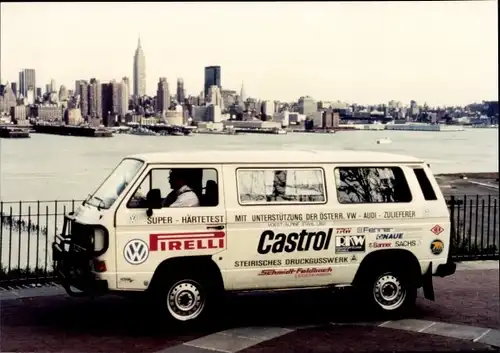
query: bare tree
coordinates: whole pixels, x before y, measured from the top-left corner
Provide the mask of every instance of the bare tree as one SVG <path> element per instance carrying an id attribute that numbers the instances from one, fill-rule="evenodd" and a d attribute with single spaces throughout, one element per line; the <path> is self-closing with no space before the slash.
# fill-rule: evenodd
<path id="1" fill-rule="evenodd" d="M 356 167 L 352 168 L 338 168 L 336 171 L 338 177 L 337 186 L 340 201 L 344 203 L 369 203 L 394 202 L 394 175 L 391 168 L 377 168 Z"/>

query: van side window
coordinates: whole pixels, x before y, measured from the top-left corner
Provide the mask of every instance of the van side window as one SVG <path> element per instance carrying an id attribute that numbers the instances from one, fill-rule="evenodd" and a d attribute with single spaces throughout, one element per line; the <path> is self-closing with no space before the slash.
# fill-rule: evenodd
<path id="1" fill-rule="evenodd" d="M 397 167 L 340 167 L 335 169 L 335 174 L 337 190 L 337 195 L 339 203 L 344 204 L 376 203 L 402 203 L 411 202 L 412 196 L 403 171 Z"/>
<path id="2" fill-rule="evenodd" d="M 191 168 L 185 168 L 163 169 L 152 169 L 140 184 L 127 204 L 127 208 L 146 208 L 145 203 L 147 193 L 152 189 L 160 189 L 163 200 L 163 207 L 211 207 L 219 205 L 218 180 L 217 170 L 213 169 Z"/>
<path id="3" fill-rule="evenodd" d="M 435 192 L 428 178 L 424 169 L 422 168 L 413 168 L 414 172 L 420 186 L 423 195 L 425 199 L 426 200 L 430 201 L 431 200 L 437 200 L 437 197 Z"/>
<path id="4" fill-rule="evenodd" d="M 266 169 L 237 169 L 237 181 L 239 204 L 244 205 L 277 204 L 298 203 L 312 203 L 314 204 L 326 202 L 326 194 L 324 172 L 322 168 L 297 168 L 275 169 Z"/>

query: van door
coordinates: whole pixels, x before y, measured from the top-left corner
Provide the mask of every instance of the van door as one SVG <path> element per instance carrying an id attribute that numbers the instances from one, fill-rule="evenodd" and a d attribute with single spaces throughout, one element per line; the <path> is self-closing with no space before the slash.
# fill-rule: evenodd
<path id="1" fill-rule="evenodd" d="M 232 165 L 224 165 L 224 173 L 231 182 L 225 184 L 229 249 L 217 259 L 227 290 L 268 289 L 327 285 L 331 283 L 336 259 L 332 253 L 333 238 L 332 230 L 316 221 L 309 221 L 308 214 L 316 214 L 328 211 L 324 169 L 319 166 L 293 166 L 287 165 L 277 166 L 247 165 L 239 167 Z"/>
<path id="2" fill-rule="evenodd" d="M 221 185 L 222 179 L 222 165 L 205 165 L 155 165 L 150 167 L 142 179 L 138 180 L 118 209 L 116 215 L 116 248 L 117 288 L 122 289 L 135 289 L 139 290 L 147 288 L 155 270 L 163 261 L 169 258 L 185 256 L 212 255 L 224 250 L 226 246 L 225 228 L 226 222 L 224 203 Z M 163 209 L 154 209 L 151 218 L 147 216 L 144 201 L 147 194 L 150 189 L 160 189 L 164 204 Z M 196 198 L 198 206 L 189 206 L 193 200 L 196 205 Z M 177 190 L 180 184 L 189 186 Z M 179 204 L 180 199 L 187 200 L 185 204 Z"/>

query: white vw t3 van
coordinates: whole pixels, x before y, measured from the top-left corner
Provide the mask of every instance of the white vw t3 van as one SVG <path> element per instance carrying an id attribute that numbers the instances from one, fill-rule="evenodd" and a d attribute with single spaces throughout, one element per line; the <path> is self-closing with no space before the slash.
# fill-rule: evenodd
<path id="1" fill-rule="evenodd" d="M 227 151 L 177 152 L 134 155 L 123 159 L 99 187 L 82 204 L 76 211 L 65 216 L 63 231 L 52 245 L 55 269 L 69 295 L 93 295 L 111 292 L 148 292 L 162 304 L 166 317 L 178 322 L 192 322 L 201 319 L 223 291 L 271 291 L 289 289 L 319 289 L 352 286 L 364 293 L 366 301 L 382 312 L 401 314 L 415 304 L 418 287 L 423 287 L 425 297 L 434 301 L 432 276 L 448 276 L 455 272 L 455 264 L 449 260 L 450 238 L 450 222 L 447 204 L 431 171 L 425 161 L 407 156 L 357 151 Z"/>

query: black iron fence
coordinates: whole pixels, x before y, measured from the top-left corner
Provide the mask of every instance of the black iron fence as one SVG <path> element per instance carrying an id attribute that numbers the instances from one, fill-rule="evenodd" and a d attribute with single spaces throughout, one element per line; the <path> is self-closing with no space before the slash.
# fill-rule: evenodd
<path id="1" fill-rule="evenodd" d="M 55 236 L 62 228 L 64 214 L 73 211 L 81 204 L 81 200 L 64 200 L 62 201 L 34 201 L 0 202 L 0 285 L 28 283 L 53 280 L 51 245 Z M 465 195 L 448 197 L 448 202 L 452 224 L 452 231 L 451 254 L 452 258 L 459 261 L 485 259 L 499 259 L 500 233 L 498 210 L 498 195 Z"/>

